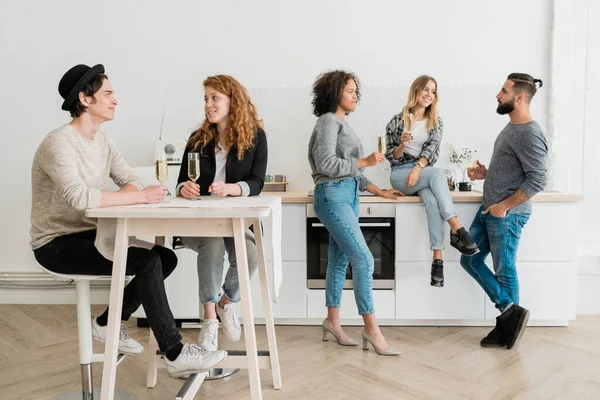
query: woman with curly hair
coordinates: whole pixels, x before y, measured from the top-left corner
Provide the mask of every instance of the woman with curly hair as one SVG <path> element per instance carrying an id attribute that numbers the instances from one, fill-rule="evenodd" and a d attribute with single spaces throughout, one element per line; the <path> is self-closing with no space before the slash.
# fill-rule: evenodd
<path id="1" fill-rule="evenodd" d="M 407 103 L 402 112 L 394 116 L 387 126 L 386 131 L 387 152 L 386 156 L 392 166 L 391 179 L 391 186 L 408 195 L 419 195 L 425 206 L 429 230 L 430 248 L 433 252 L 430 286 L 443 287 L 444 283 L 442 252 L 444 248 L 444 220 L 451 226 L 451 245 L 459 250 L 462 254 L 473 255 L 479 250 L 457 217 L 443 170 L 433 167 L 439 156 L 443 127 L 442 119 L 438 116 L 437 105 L 437 81 L 432 77 L 423 74 L 413 82 L 410 89 Z"/>
<path id="2" fill-rule="evenodd" d="M 259 195 L 264 185 L 268 153 L 266 136 L 256 110 L 245 88 L 233 77 L 225 75 L 210 76 L 204 81 L 205 119 L 201 126 L 190 135 L 183 157 L 176 192 L 181 196 L 191 199 L 201 195 L 245 197 Z M 204 323 L 197 343 L 206 350 L 216 350 L 218 346 L 218 313 L 223 324 L 224 336 L 231 341 L 239 341 L 241 336 L 240 323 L 231 303 L 240 302 L 239 285 L 233 238 L 201 237 L 180 237 L 181 242 L 187 247 L 197 252 L 197 264 L 200 300 L 204 308 Z M 246 230 L 246 241 L 250 278 L 255 273 L 258 263 L 254 236 L 251 230 Z M 201 176 L 195 182 L 188 178 L 188 153 L 199 153 Z M 222 288 L 224 254 L 228 253 L 229 267 Z"/>
<path id="3" fill-rule="evenodd" d="M 313 85 L 313 112 L 318 118 L 310 140 L 308 157 L 315 186 L 313 207 L 317 216 L 329 232 L 329 242 L 326 278 L 326 297 L 327 317 L 322 324 L 323 340 L 327 340 L 327 334 L 331 333 L 340 345 L 354 346 L 359 344 L 344 333 L 340 323 L 340 308 L 347 267 L 351 264 L 355 299 L 359 313 L 363 318 L 365 326 L 362 336 L 364 350 L 369 342 L 379 355 L 400 355 L 399 351 L 388 344 L 375 319 L 372 292 L 374 260 L 362 234 L 358 221 L 359 213 L 359 190 L 365 190 L 378 196 L 393 199 L 404 195 L 397 190 L 383 190 L 370 182 L 361 172 L 365 167 L 377 165 L 384 160 L 384 155 L 376 151 L 363 159 L 363 146 L 358 136 L 346 121 L 346 116 L 355 109 L 360 97 L 360 83 L 355 74 L 337 70 L 321 74 Z"/>

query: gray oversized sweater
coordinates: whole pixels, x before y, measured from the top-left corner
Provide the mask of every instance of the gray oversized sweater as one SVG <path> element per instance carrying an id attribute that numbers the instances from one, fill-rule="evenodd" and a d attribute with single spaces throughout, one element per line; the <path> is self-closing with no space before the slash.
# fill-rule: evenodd
<path id="1" fill-rule="evenodd" d="M 97 220 L 85 216 L 85 209 L 100 207 L 103 190 L 108 188 L 109 180 L 121 187 L 131 183 L 141 189 L 142 185 L 134 171 L 126 162 L 113 141 L 102 132 L 98 132 L 92 141 L 87 139 L 78 133 L 72 125 L 66 124 L 49 133 L 39 146 L 34 158 L 32 168 L 32 193 L 31 226 L 30 232 L 32 249 L 37 249 L 56 237 L 97 228 Z"/>
<path id="2" fill-rule="evenodd" d="M 544 189 L 547 181 L 546 162 L 548 149 L 546 139 L 540 125 L 535 121 L 523 124 L 507 124 L 498 136 L 495 142 L 492 157 L 488 168 L 483 190 L 483 206 L 487 208 L 491 205 L 498 203 L 511 195 L 518 189 L 530 198 Z M 511 214 L 528 214 L 532 212 L 531 202 L 529 200 L 507 211 Z"/>
<path id="3" fill-rule="evenodd" d="M 358 159 L 363 157 L 363 148 L 361 140 L 347 122 L 332 113 L 328 113 L 321 116 L 317 121 L 309 142 L 308 157 L 312 171 L 312 175 L 315 185 L 331 181 L 360 176 L 359 189 L 363 190 L 372 182 L 362 174 L 362 169 L 358 169 Z"/>

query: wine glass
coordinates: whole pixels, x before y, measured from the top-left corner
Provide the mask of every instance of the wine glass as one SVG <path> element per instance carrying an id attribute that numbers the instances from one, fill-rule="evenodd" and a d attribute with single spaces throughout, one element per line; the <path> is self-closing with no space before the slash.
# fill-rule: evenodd
<path id="1" fill-rule="evenodd" d="M 405 110 L 403 114 L 404 126 L 404 131 L 407 132 L 412 132 L 412 128 L 414 123 L 414 114 L 407 112 L 409 110 Z"/>
<path id="2" fill-rule="evenodd" d="M 466 169 L 466 178 L 465 176 L 466 181 L 469 181 L 470 180 L 470 176 L 475 172 L 477 165 L 477 161 L 475 160 L 476 161 L 471 161 L 467 162 Z"/>
<path id="3" fill-rule="evenodd" d="M 156 178 L 160 183 L 161 187 L 163 184 L 168 178 L 168 170 L 167 157 L 165 153 L 160 153 L 156 155 L 155 168 Z"/>
<path id="4" fill-rule="evenodd" d="M 188 153 L 188 176 L 191 181 L 195 183 L 199 179 L 200 175 L 200 168 L 199 153 Z M 200 200 L 199 196 L 193 196 L 190 200 Z"/>
<path id="5" fill-rule="evenodd" d="M 385 155 L 386 151 L 386 137 L 383 135 L 378 135 L 377 142 L 377 151 Z M 390 168 L 386 168 L 384 160 L 380 165 L 381 170 L 384 171 L 388 170 Z"/>

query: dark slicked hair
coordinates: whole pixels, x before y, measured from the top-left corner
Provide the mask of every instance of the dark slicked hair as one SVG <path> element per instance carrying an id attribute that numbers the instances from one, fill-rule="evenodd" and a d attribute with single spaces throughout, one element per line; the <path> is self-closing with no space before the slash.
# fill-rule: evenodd
<path id="1" fill-rule="evenodd" d="M 513 91 L 519 93 L 525 93 L 529 101 L 533 98 L 539 88 L 543 86 L 542 80 L 534 78 L 530 75 L 522 73 L 511 73 L 507 78 L 507 80 L 511 80 L 514 84 L 513 87 Z"/>
<path id="2" fill-rule="evenodd" d="M 348 80 L 352 79 L 356 85 L 356 96 L 358 101 L 360 101 L 360 83 L 356 75 L 342 70 L 329 71 L 318 76 L 312 88 L 313 96 L 312 104 L 313 106 L 313 114 L 318 117 L 329 112 L 335 113 L 342 97 L 343 90 L 346 85 Z"/>

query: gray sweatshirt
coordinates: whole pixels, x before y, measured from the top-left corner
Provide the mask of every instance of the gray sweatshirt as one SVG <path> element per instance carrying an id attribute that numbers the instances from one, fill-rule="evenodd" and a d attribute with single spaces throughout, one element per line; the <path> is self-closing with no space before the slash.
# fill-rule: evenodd
<path id="1" fill-rule="evenodd" d="M 361 141 L 354 131 L 348 124 L 333 113 L 328 113 L 321 116 L 317 121 L 309 143 L 308 157 L 315 185 L 331 181 L 360 176 L 359 189 L 363 190 L 372 182 L 362 174 L 362 169 L 358 169 L 358 159 L 362 158 L 363 148 Z"/>
<path id="2" fill-rule="evenodd" d="M 483 190 L 483 206 L 487 207 L 500 202 L 511 195 L 518 189 L 530 198 L 545 188 L 547 180 L 546 169 L 546 161 L 548 149 L 545 136 L 539 124 L 535 120 L 525 124 L 508 124 L 501 132 L 495 142 L 492 157 L 488 168 Z M 531 202 L 529 200 L 507 211 L 511 214 L 528 214 L 532 212 Z"/>
<path id="3" fill-rule="evenodd" d="M 128 165 L 112 140 L 101 132 L 97 133 L 93 140 L 86 139 L 76 131 L 72 125 L 66 124 L 49 133 L 37 149 L 32 166 L 32 193 L 31 226 L 30 232 L 32 250 L 37 249 L 59 236 L 97 228 L 97 220 L 85 216 L 85 209 L 100 207 L 102 190 L 107 188 L 110 180 L 121 187 L 131 183 L 141 189 L 141 183 L 132 168 Z"/>

